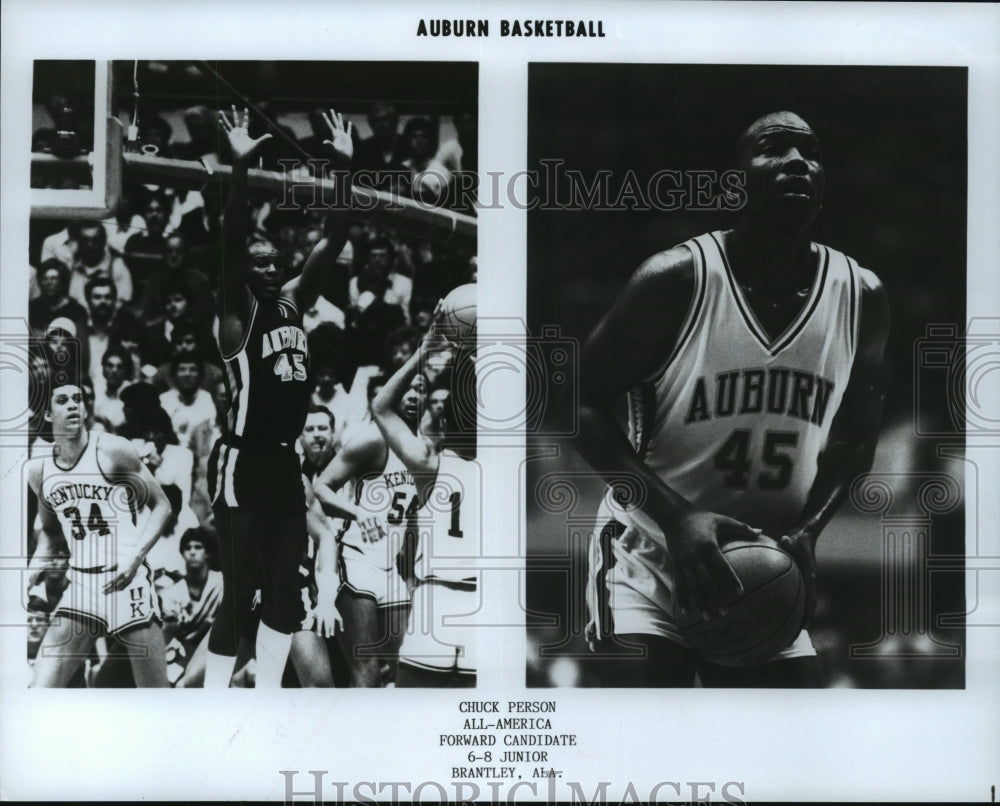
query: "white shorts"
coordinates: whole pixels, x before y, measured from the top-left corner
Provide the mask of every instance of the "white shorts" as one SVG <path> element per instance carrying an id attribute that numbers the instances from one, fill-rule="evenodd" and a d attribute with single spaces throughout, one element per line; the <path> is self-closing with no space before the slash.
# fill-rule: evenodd
<path id="1" fill-rule="evenodd" d="M 128 587 L 123 590 L 106 594 L 102 591 L 104 586 L 115 578 L 117 571 L 85 571 L 71 568 L 69 574 L 71 581 L 55 610 L 54 615 L 67 614 L 86 617 L 97 621 L 104 627 L 108 635 L 113 635 L 137 625 L 155 622 L 162 623 L 150 567 L 143 561 Z"/>
<path id="2" fill-rule="evenodd" d="M 687 645 L 674 622 L 674 592 L 672 560 L 661 538 L 654 537 L 635 524 L 626 525 L 613 520 L 602 505 L 590 543 L 587 600 L 590 616 L 587 628 L 588 640 L 592 641 L 608 634 L 640 634 L 664 637 L 682 645 Z M 774 655 L 770 660 L 777 660 L 816 655 L 807 631 L 803 630 L 789 646 Z M 612 625 L 604 624 L 601 619 L 602 598 L 600 594 L 606 594 L 605 606 L 610 613 Z M 614 555 L 613 567 L 608 568 L 607 548 Z"/>
<path id="3" fill-rule="evenodd" d="M 476 670 L 474 623 L 470 623 L 481 605 L 475 583 L 468 587 L 425 581 L 414 590 L 412 608 L 407 629 L 399 653 L 400 661 L 426 670 L 474 674 Z"/>
<path id="4" fill-rule="evenodd" d="M 379 608 L 409 604 L 410 598 L 404 581 L 393 564 L 387 567 L 383 558 L 374 558 L 371 554 L 364 552 L 349 544 L 341 544 L 341 588 L 346 589 L 357 595 L 373 598 Z"/>

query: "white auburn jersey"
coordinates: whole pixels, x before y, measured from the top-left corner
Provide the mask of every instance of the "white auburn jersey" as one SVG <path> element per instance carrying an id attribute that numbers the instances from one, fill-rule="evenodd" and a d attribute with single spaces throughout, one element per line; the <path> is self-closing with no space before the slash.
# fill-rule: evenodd
<path id="1" fill-rule="evenodd" d="M 129 485 L 126 479 L 108 480 L 96 456 L 101 433 L 91 431 L 85 448 L 71 468 L 60 467 L 51 453 L 43 458 L 40 495 L 57 516 L 62 526 L 70 552 L 70 567 L 77 570 L 99 571 L 110 570 L 116 563 L 118 554 L 138 547 L 139 529 L 137 525 L 141 491 Z"/>
<path id="2" fill-rule="evenodd" d="M 408 520 L 414 517 L 419 505 L 416 487 L 411 473 L 391 448 L 387 447 L 387 458 L 383 469 L 377 474 L 368 474 L 354 482 L 354 502 L 364 513 L 363 517 L 376 517 L 386 524 L 387 537 L 373 543 L 366 540 L 356 521 L 350 522 L 341 538 L 342 542 L 368 555 L 387 569 L 395 568 L 395 557 L 401 546 L 402 536 Z"/>
<path id="3" fill-rule="evenodd" d="M 476 584 L 482 559 L 480 505 L 482 494 L 481 469 L 477 462 L 464 459 L 446 448 L 439 454 L 439 466 L 435 480 L 426 492 L 426 500 L 418 512 L 416 523 L 419 539 L 415 560 L 415 576 L 422 581 L 439 581 Z"/>
<path id="4" fill-rule="evenodd" d="M 721 232 L 710 232 L 686 242 L 695 262 L 695 292 L 676 347 L 660 370 L 629 394 L 629 435 L 638 454 L 665 484 L 701 509 L 734 517 L 777 538 L 798 520 L 816 476 L 818 460 L 847 386 L 856 350 L 861 285 L 858 266 L 853 259 L 824 245 L 814 244 L 818 262 L 815 283 L 800 312 L 782 333 L 771 339 L 760 325 L 743 296 L 730 267 Z M 643 513 L 624 511 L 607 496 L 604 505 L 620 523 L 637 526 L 662 543 L 663 533 Z"/>

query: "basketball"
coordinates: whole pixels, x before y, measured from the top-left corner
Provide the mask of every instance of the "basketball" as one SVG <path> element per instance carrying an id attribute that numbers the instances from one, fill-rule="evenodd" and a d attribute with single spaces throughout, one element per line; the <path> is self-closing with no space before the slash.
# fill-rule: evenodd
<path id="1" fill-rule="evenodd" d="M 444 299 L 438 316 L 437 327 L 441 335 L 452 340 L 462 340 L 476 336 L 477 308 L 476 304 L 477 286 L 470 283 L 458 287 L 451 291 Z"/>
<path id="2" fill-rule="evenodd" d="M 793 641 L 800 631 L 805 605 L 805 590 L 801 574 L 794 560 L 772 540 L 763 537 L 760 541 L 734 541 L 725 545 L 722 551 L 743 585 L 744 594 L 729 606 L 726 616 L 716 615 L 709 619 L 688 616 L 680 622 L 681 633 L 690 646 L 698 652 L 703 659 L 723 666 L 738 667 L 750 666 L 766 661 Z"/>

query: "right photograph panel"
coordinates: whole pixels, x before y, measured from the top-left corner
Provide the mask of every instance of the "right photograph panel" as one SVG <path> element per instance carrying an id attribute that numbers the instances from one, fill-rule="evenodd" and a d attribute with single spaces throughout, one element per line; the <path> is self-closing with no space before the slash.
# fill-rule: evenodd
<path id="1" fill-rule="evenodd" d="M 561 394 L 547 405 L 545 421 L 529 441 L 525 475 L 529 686 L 873 688 L 964 688 L 965 598 L 965 361 L 976 323 L 966 323 L 967 70 L 945 67 L 535 64 L 529 65 L 529 167 L 536 175 L 528 216 L 528 313 L 531 335 L 553 342 Z"/>

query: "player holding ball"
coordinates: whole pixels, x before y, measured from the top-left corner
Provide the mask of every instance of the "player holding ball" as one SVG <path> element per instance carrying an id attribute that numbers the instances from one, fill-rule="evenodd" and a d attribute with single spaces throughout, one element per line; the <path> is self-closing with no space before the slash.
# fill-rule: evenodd
<path id="1" fill-rule="evenodd" d="M 731 230 L 707 233 L 652 257 L 641 265 L 590 337 L 582 352 L 578 450 L 607 480 L 627 472 L 640 480 L 641 493 L 627 501 L 610 489 L 601 508 L 590 551 L 588 636 L 614 655 L 604 666 L 607 686 L 692 686 L 697 676 L 704 686 L 813 687 L 821 685 L 819 666 L 807 630 L 816 598 L 815 544 L 820 534 L 846 497 L 854 479 L 872 466 L 883 402 L 883 356 L 890 322 L 886 296 L 879 280 L 850 257 L 810 239 L 808 231 L 822 207 L 825 173 L 818 139 L 806 122 L 789 111 L 759 117 L 739 138 L 736 164 L 745 174 L 747 199 Z M 759 585 L 743 585 L 748 578 L 785 579 L 790 596 L 760 603 L 765 635 L 746 636 L 761 625 L 748 612 Z M 782 555 L 763 535 L 772 537 L 797 566 L 805 585 L 796 605 L 796 575 L 781 567 Z M 618 428 L 612 412 L 616 399 L 629 395 L 629 435 Z M 761 543 L 760 549 L 733 553 L 732 541 Z M 769 570 L 762 567 L 771 551 L 777 564 Z M 775 639 L 778 624 L 788 636 Z"/>

